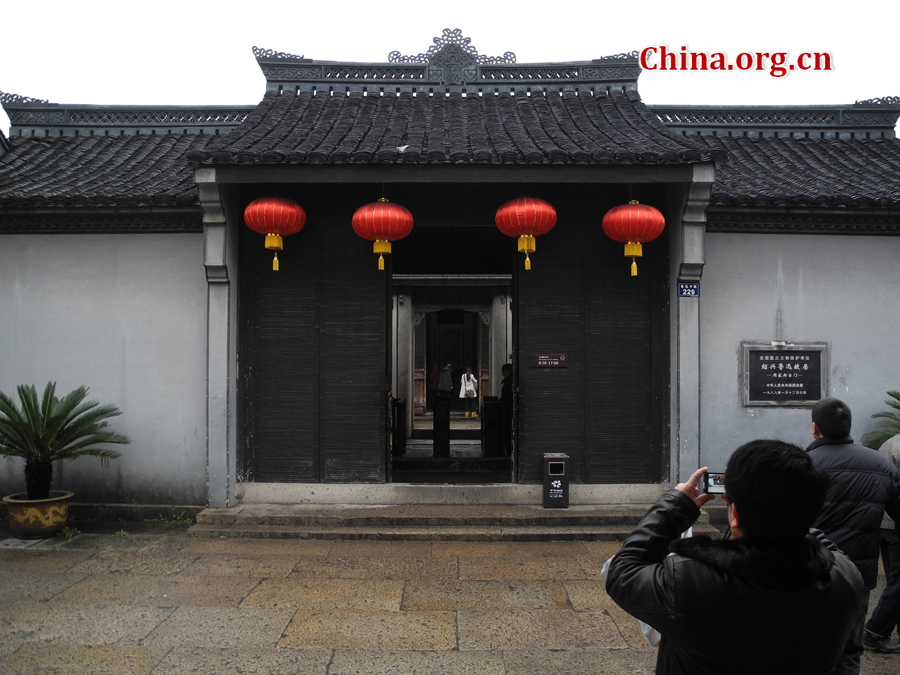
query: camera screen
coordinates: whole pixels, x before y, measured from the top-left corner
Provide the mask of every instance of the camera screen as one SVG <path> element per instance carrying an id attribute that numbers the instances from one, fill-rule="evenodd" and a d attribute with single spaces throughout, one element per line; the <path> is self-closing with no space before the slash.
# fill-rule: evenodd
<path id="1" fill-rule="evenodd" d="M 706 487 L 705 492 L 709 494 L 725 494 L 725 477 L 724 473 L 716 473 L 708 472 L 706 475 Z"/>

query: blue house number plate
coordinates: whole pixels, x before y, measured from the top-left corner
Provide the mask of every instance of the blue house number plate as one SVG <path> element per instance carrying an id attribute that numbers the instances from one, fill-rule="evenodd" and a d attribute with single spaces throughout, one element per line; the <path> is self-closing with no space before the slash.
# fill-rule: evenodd
<path id="1" fill-rule="evenodd" d="M 700 283 L 678 283 L 677 292 L 678 297 L 700 297 Z"/>

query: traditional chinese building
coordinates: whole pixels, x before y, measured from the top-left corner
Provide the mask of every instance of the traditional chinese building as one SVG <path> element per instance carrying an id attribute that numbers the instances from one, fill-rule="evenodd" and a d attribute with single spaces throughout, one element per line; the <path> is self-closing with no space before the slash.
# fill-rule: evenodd
<path id="1" fill-rule="evenodd" d="M 457 31 L 445 31 L 425 53 L 366 64 L 320 61 L 254 48 L 268 86 L 260 105 L 207 108 L 65 105 L 8 94 L 1 97 L 12 126 L 0 149 L 0 387 L 55 379 L 64 392 L 85 383 L 96 397 L 124 409 L 119 426 L 134 442 L 108 470 L 89 465 L 59 468 L 59 478 L 86 500 L 227 506 L 241 498 L 259 501 L 394 501 L 403 499 L 533 502 L 545 451 L 569 454 L 574 502 L 648 501 L 665 486 L 702 464 L 718 469 L 737 444 L 762 436 L 807 442 L 810 403 L 826 393 L 844 398 L 856 412 L 855 435 L 861 435 L 888 389 L 897 389 L 900 265 L 900 145 L 894 136 L 900 99 L 875 99 L 844 106 L 702 108 L 648 104 L 639 97 L 636 53 L 571 63 L 517 64 L 514 54 L 484 57 Z M 457 388 L 461 371 L 471 366 L 484 396 L 500 396 L 501 365 L 512 363 L 515 389 L 506 449 L 449 461 L 403 451 L 412 440 L 428 447 L 429 373 L 449 360 Z M 394 243 L 382 272 L 370 244 L 350 227 L 355 210 L 382 197 L 408 208 L 415 222 L 411 235 Z M 538 239 L 527 271 L 514 240 L 499 232 L 494 217 L 501 204 L 521 196 L 540 198 L 556 209 L 557 225 Z M 633 263 L 601 227 L 605 212 L 634 200 L 661 211 L 666 228 Z M 277 272 L 260 236 L 243 222 L 247 205 L 270 195 L 301 204 L 307 225 L 284 241 Z M 452 438 L 483 446 L 491 419 L 450 429 Z M 11 460 L 0 466 L 3 493 L 17 488 L 20 468 Z M 465 491 L 435 486 L 475 484 Z"/>

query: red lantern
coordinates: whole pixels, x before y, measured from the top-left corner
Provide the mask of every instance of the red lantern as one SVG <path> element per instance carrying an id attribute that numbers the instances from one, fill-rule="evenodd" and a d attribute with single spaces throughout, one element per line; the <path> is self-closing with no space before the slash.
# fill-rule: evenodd
<path id="1" fill-rule="evenodd" d="M 615 207 L 606 213 L 602 222 L 602 227 L 606 235 L 615 240 L 626 244 L 625 249 L 625 257 L 632 256 L 631 276 L 637 276 L 637 267 L 635 258 L 642 256 L 642 242 L 648 242 L 657 238 L 664 231 L 665 223 L 663 215 L 654 207 L 640 204 L 635 199 L 626 204 Z"/>
<path id="2" fill-rule="evenodd" d="M 518 251 L 526 254 L 525 269 L 530 271 L 531 267 L 529 254 L 535 251 L 535 237 L 545 234 L 553 228 L 557 221 L 557 215 L 555 209 L 547 202 L 538 198 L 524 197 L 508 201 L 499 208 L 495 217 L 495 221 L 498 228 L 502 233 L 512 237 L 519 237 L 518 244 Z"/>
<path id="3" fill-rule="evenodd" d="M 294 235 L 303 228 L 306 222 L 306 214 L 300 205 L 291 200 L 278 197 L 264 197 L 251 202 L 245 209 L 244 218 L 247 225 L 255 231 L 266 235 L 265 249 L 274 250 L 273 271 L 279 271 L 279 264 L 277 254 L 283 247 L 282 236 Z"/>
<path id="4" fill-rule="evenodd" d="M 367 204 L 359 208 L 353 215 L 352 224 L 354 231 L 361 237 L 374 241 L 373 249 L 374 253 L 379 254 L 378 269 L 384 271 L 384 263 L 383 254 L 391 254 L 391 242 L 401 239 L 409 235 L 413 227 L 413 217 L 409 210 L 400 205 L 391 203 L 385 198 L 381 198 L 378 202 Z"/>

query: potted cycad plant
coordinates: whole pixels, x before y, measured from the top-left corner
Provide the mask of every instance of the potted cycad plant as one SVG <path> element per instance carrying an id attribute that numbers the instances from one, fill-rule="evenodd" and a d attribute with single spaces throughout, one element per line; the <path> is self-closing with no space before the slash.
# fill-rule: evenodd
<path id="1" fill-rule="evenodd" d="M 41 538 L 53 536 L 65 525 L 68 513 L 68 502 L 73 496 L 72 492 L 51 490 L 54 462 L 61 460 L 73 461 L 79 457 L 87 455 L 99 457 L 103 463 L 120 456 L 117 451 L 97 446 L 101 444 L 126 444 L 130 442 L 127 437 L 113 432 L 105 420 L 122 413 L 115 405 L 101 405 L 96 401 L 85 401 L 89 389 L 82 386 L 61 398 L 56 397 L 56 382 L 48 382 L 40 400 L 35 386 L 18 385 L 17 389 L 21 407 L 9 396 L 0 391 L 0 455 L 25 459 L 26 492 L 3 497 L 9 516 L 10 529 L 20 538 Z"/>
<path id="2" fill-rule="evenodd" d="M 900 391 L 890 390 L 886 393 L 892 398 L 885 401 L 886 404 L 898 412 L 893 412 L 889 411 L 876 413 L 871 416 L 873 418 L 883 418 L 884 421 L 881 421 L 876 424 L 876 429 L 863 435 L 861 441 L 863 445 L 878 450 L 888 440 L 900 432 Z"/>

